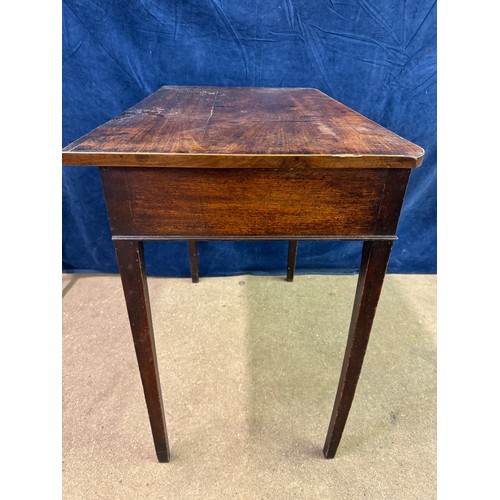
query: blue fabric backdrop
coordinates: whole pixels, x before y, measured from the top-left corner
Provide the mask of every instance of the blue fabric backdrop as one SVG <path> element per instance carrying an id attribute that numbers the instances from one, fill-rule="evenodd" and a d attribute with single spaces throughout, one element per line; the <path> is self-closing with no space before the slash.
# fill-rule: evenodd
<path id="1" fill-rule="evenodd" d="M 425 149 L 427 154 L 423 164 L 412 175 L 389 267 L 389 272 L 412 273 L 434 273 L 436 269 L 436 2 L 428 0 L 251 0 L 234 2 L 219 0 L 129 0 L 125 2 L 106 0 L 66 0 L 63 5 L 63 146 L 120 113 L 163 85 L 199 85 L 315 87 Z M 98 169 L 90 167 L 63 167 L 63 271 L 117 272 Z M 286 242 L 208 242 L 200 244 L 200 272 L 206 276 L 246 273 L 284 273 L 286 266 Z M 298 272 L 355 272 L 359 266 L 361 244 L 357 242 L 299 242 L 297 263 Z M 148 274 L 169 276 L 189 276 L 187 242 L 152 242 L 145 244 Z"/>

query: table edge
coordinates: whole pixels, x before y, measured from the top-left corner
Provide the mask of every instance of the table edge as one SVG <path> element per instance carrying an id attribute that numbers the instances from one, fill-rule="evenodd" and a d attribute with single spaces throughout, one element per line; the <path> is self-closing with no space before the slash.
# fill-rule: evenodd
<path id="1" fill-rule="evenodd" d="M 219 235 L 214 236 L 206 235 L 181 234 L 179 235 L 154 235 L 140 234 L 136 235 L 126 234 L 118 234 L 111 237 L 113 241 L 118 241 L 122 240 L 131 241 L 187 241 L 191 240 L 202 241 L 300 241 L 397 241 L 398 237 L 394 234 L 354 235 L 284 235 L 280 234 L 274 235 Z"/>
<path id="2" fill-rule="evenodd" d="M 224 154 L 158 153 L 89 152 L 80 152 L 62 151 L 62 164 L 68 166 L 128 167 L 197 168 L 291 168 L 295 167 L 322 168 L 416 168 L 421 165 L 425 153 L 419 156 L 366 154 L 257 154 Z"/>

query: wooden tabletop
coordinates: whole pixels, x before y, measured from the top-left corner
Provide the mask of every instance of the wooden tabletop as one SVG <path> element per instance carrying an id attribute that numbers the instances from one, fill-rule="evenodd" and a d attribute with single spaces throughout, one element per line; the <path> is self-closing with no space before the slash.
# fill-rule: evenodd
<path id="1" fill-rule="evenodd" d="M 164 86 L 128 110 L 67 146 L 63 151 L 63 165 L 240 168 L 279 168 L 302 167 L 327 168 L 413 168 L 421 164 L 424 153 L 423 149 L 368 119 L 318 90 L 309 88 L 199 87 Z"/>

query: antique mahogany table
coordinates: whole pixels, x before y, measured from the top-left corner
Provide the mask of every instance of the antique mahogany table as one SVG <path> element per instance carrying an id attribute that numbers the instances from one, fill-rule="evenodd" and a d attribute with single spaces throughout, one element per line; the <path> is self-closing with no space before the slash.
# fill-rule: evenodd
<path id="1" fill-rule="evenodd" d="M 67 165 L 99 166 L 111 229 L 157 456 L 160 462 L 169 462 L 169 449 L 156 356 L 143 253 L 143 241 L 148 240 L 303 240 L 363 240 L 360 270 L 344 361 L 323 452 L 326 458 L 334 458 L 351 407 L 390 254 L 411 169 L 422 163 L 423 149 L 380 126 L 317 90 L 307 88 L 184 87 L 164 86 L 133 107 L 64 148 L 63 163 Z"/>

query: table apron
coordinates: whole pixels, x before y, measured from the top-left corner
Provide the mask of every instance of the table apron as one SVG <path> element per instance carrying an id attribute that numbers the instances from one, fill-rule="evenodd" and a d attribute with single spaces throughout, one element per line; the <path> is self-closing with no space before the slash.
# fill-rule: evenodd
<path id="1" fill-rule="evenodd" d="M 215 169 L 100 167 L 101 175 L 113 239 L 221 239 L 394 239 L 400 212 L 410 173 L 408 169 Z"/>

